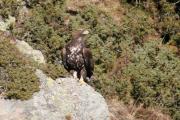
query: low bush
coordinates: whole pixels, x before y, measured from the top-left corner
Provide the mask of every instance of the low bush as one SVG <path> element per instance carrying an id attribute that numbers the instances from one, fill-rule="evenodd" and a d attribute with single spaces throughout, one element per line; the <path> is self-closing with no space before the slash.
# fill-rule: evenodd
<path id="1" fill-rule="evenodd" d="M 0 84 L 1 88 L 0 89 L 5 92 L 5 97 L 7 98 L 14 99 L 18 99 L 25 100 L 31 98 L 34 92 L 37 92 L 39 89 L 39 81 L 36 75 L 35 74 L 35 68 L 33 68 L 33 63 L 28 60 L 22 56 L 16 48 L 10 42 L 7 38 L 2 39 L 2 37 L 1 36 L 0 43 Z"/>
<path id="2" fill-rule="evenodd" d="M 143 48 L 136 48 L 136 51 L 131 61 L 133 62 L 128 65 L 128 67 L 123 71 L 129 78 L 130 76 L 130 82 L 132 86 L 132 88 L 130 92 L 132 97 L 138 102 L 142 103 L 146 106 L 158 106 L 165 109 L 166 110 L 171 113 L 171 114 L 175 120 L 178 120 L 179 109 L 178 109 L 180 97 L 180 80 L 179 82 L 180 74 L 179 75 L 180 67 L 180 63 L 179 58 L 178 58 L 173 54 L 165 47 L 159 46 L 159 42 L 155 41 L 150 41 L 152 42 L 145 43 Z"/>

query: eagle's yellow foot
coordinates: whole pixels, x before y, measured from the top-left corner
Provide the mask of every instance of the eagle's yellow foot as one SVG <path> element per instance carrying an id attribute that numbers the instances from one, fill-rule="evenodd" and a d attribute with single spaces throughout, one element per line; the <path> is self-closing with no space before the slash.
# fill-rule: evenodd
<path id="1" fill-rule="evenodd" d="M 79 81 L 80 85 L 82 85 L 86 84 L 84 81 L 82 77 L 81 77 Z"/>

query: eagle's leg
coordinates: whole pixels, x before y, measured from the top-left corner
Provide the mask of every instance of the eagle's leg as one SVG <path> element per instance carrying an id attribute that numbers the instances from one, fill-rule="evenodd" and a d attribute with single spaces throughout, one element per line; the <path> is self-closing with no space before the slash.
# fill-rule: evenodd
<path id="1" fill-rule="evenodd" d="M 81 76 L 79 81 L 80 85 L 81 85 L 85 84 L 83 76 Z"/>
<path id="2" fill-rule="evenodd" d="M 78 78 L 77 73 L 77 71 L 74 71 L 73 74 L 73 78 L 76 79 Z"/>
<path id="3" fill-rule="evenodd" d="M 79 81 L 80 85 L 86 84 L 85 83 L 84 79 L 86 74 L 85 73 L 85 69 L 83 69 L 80 71 L 79 78 L 80 78 Z"/>

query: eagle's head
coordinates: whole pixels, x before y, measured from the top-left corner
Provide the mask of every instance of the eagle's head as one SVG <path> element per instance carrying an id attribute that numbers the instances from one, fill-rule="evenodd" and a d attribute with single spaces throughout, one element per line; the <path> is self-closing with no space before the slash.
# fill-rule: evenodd
<path id="1" fill-rule="evenodd" d="M 77 40 L 78 39 L 83 39 L 83 37 L 85 37 L 88 33 L 89 35 L 89 31 L 87 30 L 80 30 L 73 35 L 73 39 Z"/>

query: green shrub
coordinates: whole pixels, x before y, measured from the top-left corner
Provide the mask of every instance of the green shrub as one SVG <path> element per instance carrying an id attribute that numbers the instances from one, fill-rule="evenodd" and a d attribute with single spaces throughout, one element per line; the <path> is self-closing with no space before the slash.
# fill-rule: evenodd
<path id="1" fill-rule="evenodd" d="M 12 99 L 19 99 L 23 100 L 28 99 L 32 96 L 33 93 L 38 91 L 39 89 L 39 82 L 37 77 L 35 74 L 35 68 L 33 67 L 33 63 L 28 60 L 22 56 L 16 48 L 10 43 L 8 39 L 2 39 L 2 37 L 1 36 L 0 43 L 0 67 L 2 71 L 0 71 L 0 76 L 1 74 L 0 80 L 0 84 L 1 88 L 5 93 L 5 97 Z"/>
<path id="2" fill-rule="evenodd" d="M 11 16 L 18 16 L 18 10 L 20 7 L 20 0 L 18 3 L 17 0 L 1 0 L 0 3 L 0 16 L 2 16 L 4 18 L 8 18 L 9 14 Z"/>
<path id="3" fill-rule="evenodd" d="M 63 0 L 57 0 L 59 1 L 54 0 L 50 0 L 48 1 L 43 1 L 45 2 L 40 1 L 38 2 L 32 1 L 31 9 L 28 10 L 31 14 L 26 21 L 26 22 L 19 26 L 15 26 L 14 30 L 13 28 L 13 32 L 19 39 L 23 39 L 26 41 L 36 49 L 38 49 L 42 51 L 42 52 L 45 56 L 48 62 L 54 62 L 60 59 L 57 52 L 63 47 L 65 42 L 69 37 L 64 29 L 65 26 L 63 25 L 64 19 L 63 10 L 63 4 L 64 4 Z"/>
<path id="4" fill-rule="evenodd" d="M 168 43 L 169 41 L 171 42 L 175 42 L 178 47 L 179 47 L 179 38 L 178 40 L 175 38 L 179 37 L 179 33 L 180 23 L 178 13 L 177 14 L 175 10 L 175 6 L 176 5 L 172 4 L 178 2 L 178 0 L 159 0 L 149 1 L 145 0 L 136 2 L 136 0 L 126 0 L 126 2 L 136 4 L 136 5 L 138 4 L 141 11 L 142 7 L 154 18 L 155 18 L 155 23 L 156 21 L 154 28 L 156 28 L 157 32 L 158 32 L 162 35 L 161 36 L 163 39 L 162 43 Z M 164 36 L 168 35 L 168 37 L 167 38 Z M 137 12 L 135 15 L 138 14 Z"/>
<path id="5" fill-rule="evenodd" d="M 55 80 L 57 78 L 61 77 L 65 77 L 65 76 L 67 73 L 62 66 L 50 63 L 48 63 L 45 65 L 40 66 L 40 69 L 48 76 Z"/>
<path id="6" fill-rule="evenodd" d="M 180 67 L 180 63 L 179 58 L 178 58 L 173 54 L 165 47 L 159 47 L 158 42 L 155 41 L 151 42 L 145 43 L 143 48 L 138 48 L 136 49 L 136 53 L 133 55 L 132 62 L 124 72 L 124 73 L 131 77 L 130 81 L 132 85 L 131 95 L 135 98 L 134 99 L 141 103 L 144 103 L 145 106 L 159 106 L 163 108 L 166 108 L 171 114 L 171 115 L 175 117 L 179 112 L 178 106 L 180 98 L 180 80 L 179 82 L 180 74 L 179 75 Z M 179 118 L 174 118 L 177 119 Z"/>

